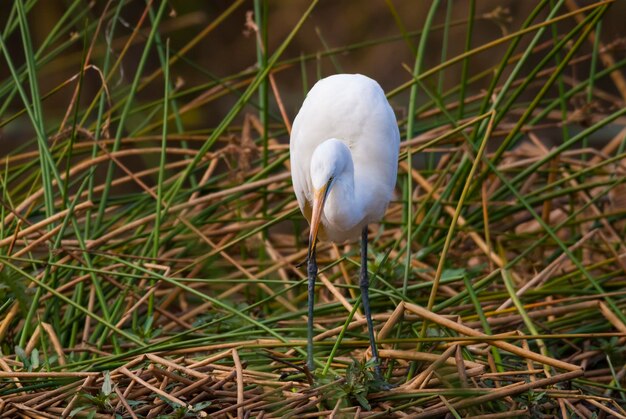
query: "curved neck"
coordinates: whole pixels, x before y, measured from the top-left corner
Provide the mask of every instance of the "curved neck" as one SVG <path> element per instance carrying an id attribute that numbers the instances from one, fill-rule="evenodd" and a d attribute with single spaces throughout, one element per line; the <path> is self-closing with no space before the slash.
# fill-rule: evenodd
<path id="1" fill-rule="evenodd" d="M 324 207 L 324 215 L 329 222 L 335 226 L 340 226 L 345 230 L 350 230 L 356 226 L 364 219 L 366 204 L 364 201 L 364 191 L 359 186 L 359 182 L 355 182 L 355 174 L 352 156 L 347 146 L 345 156 L 331 156 L 328 158 L 342 158 L 348 161 L 343 170 L 335 175 L 331 188 Z"/>

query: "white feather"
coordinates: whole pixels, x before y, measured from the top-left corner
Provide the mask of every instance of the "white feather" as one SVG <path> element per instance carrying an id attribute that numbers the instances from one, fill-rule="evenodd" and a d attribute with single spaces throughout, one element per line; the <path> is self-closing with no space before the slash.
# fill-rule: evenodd
<path id="1" fill-rule="evenodd" d="M 396 181 L 400 136 L 395 116 L 380 85 L 370 78 L 357 74 L 338 74 L 318 81 L 309 92 L 294 122 L 290 142 L 292 181 L 300 209 L 305 213 L 305 204 L 312 205 L 314 189 L 313 179 L 317 176 L 322 183 L 328 180 L 327 176 L 333 176 L 333 183 L 323 210 L 322 221 L 326 235 L 331 240 L 340 242 L 357 238 L 363 227 L 382 218 L 392 196 Z M 334 140 L 343 143 L 347 148 L 333 144 Z"/>

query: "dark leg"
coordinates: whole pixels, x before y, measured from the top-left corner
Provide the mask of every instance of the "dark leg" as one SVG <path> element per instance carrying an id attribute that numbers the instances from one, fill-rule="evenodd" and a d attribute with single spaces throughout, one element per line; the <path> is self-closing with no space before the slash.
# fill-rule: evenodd
<path id="1" fill-rule="evenodd" d="M 308 264 L 307 268 L 308 274 L 308 312 L 307 335 L 307 365 L 310 371 L 314 371 L 313 337 L 313 327 L 314 307 L 315 297 L 314 288 L 318 269 L 316 261 L 316 254 L 315 249 L 313 249 L 308 259 Z"/>
<path id="2" fill-rule="evenodd" d="M 361 242 L 361 260 L 360 281 L 360 285 L 363 307 L 367 321 L 369 338 L 372 352 L 372 357 L 376 366 L 374 366 L 376 376 L 380 379 L 381 377 L 378 354 L 374 335 L 373 322 L 372 322 L 368 288 L 369 288 L 369 282 L 367 266 L 367 256 L 368 234 L 367 226 L 365 226 L 362 231 Z"/>

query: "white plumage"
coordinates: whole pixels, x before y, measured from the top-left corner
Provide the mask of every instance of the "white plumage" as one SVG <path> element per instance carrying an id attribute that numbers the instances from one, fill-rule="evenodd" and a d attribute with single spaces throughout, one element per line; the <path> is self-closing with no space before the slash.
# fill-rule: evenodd
<path id="1" fill-rule="evenodd" d="M 313 319 L 317 266 L 315 252 L 317 235 L 321 224 L 321 233 L 329 239 L 338 242 L 353 239 L 361 235 L 361 264 L 359 285 L 368 328 L 369 338 L 377 376 L 381 378 L 371 315 L 368 290 L 369 284 L 367 265 L 367 224 L 381 220 L 392 196 L 396 181 L 400 137 L 395 116 L 381 88 L 376 81 L 362 75 L 341 74 L 328 77 L 316 83 L 307 96 L 294 122 L 290 142 L 292 181 L 300 208 L 310 223 L 308 254 L 308 283 L 307 366 L 313 371 L 315 364 L 313 350 Z"/>
<path id="2" fill-rule="evenodd" d="M 325 235 L 330 240 L 340 242 L 357 238 L 363 227 L 382 218 L 390 200 L 396 183 L 398 154 L 400 138 L 395 116 L 380 85 L 370 78 L 357 74 L 338 74 L 319 80 L 310 91 L 293 123 L 290 146 L 293 185 L 300 208 L 310 221 L 315 189 L 324 185 L 314 184 L 314 180 L 325 184 L 329 179 L 325 176 L 334 176 L 321 217 Z M 348 147 L 342 150 L 341 144 Z"/>

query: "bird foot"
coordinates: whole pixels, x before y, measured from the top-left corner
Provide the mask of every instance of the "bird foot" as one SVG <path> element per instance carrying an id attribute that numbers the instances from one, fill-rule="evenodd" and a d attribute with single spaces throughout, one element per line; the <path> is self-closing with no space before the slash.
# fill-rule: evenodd
<path id="1" fill-rule="evenodd" d="M 377 365 L 374 370 L 374 380 L 371 384 L 370 388 L 374 391 L 386 391 L 390 390 L 396 386 L 386 381 L 381 372 L 379 367 Z"/>
<path id="2" fill-rule="evenodd" d="M 391 390 L 396 387 L 396 386 L 386 381 L 384 378 L 380 377 L 380 379 L 377 379 L 374 385 L 372 388 L 377 391 L 387 391 Z"/>

